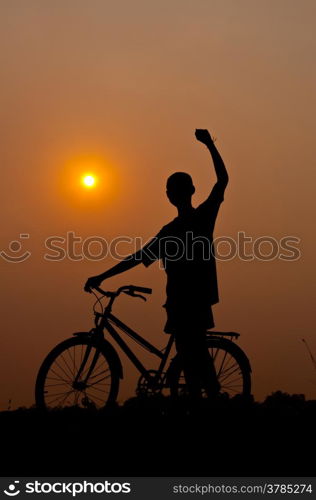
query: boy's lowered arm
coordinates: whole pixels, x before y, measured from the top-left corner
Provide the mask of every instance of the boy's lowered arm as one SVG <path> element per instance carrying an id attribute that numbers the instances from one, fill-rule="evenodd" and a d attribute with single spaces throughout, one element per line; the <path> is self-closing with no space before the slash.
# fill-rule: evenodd
<path id="1" fill-rule="evenodd" d="M 135 252 L 137 253 L 131 255 L 127 257 L 123 260 L 106 271 L 98 275 L 90 277 L 85 284 L 84 289 L 87 292 L 91 292 L 91 288 L 98 286 L 106 279 L 110 278 L 114 276 L 122 273 L 132 268 L 141 263 L 140 252 Z"/>

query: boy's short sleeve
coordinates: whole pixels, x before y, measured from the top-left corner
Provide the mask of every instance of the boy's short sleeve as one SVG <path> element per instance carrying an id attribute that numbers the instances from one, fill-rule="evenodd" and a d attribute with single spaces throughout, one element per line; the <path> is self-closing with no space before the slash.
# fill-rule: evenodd
<path id="1" fill-rule="evenodd" d="M 221 204 L 224 200 L 224 193 L 226 188 L 226 184 L 221 183 L 217 182 L 214 186 L 209 196 L 197 209 L 198 212 L 203 219 L 207 222 L 214 226 L 217 215 Z"/>
<path id="2" fill-rule="evenodd" d="M 163 233 L 163 230 L 162 230 L 153 238 L 140 250 L 141 260 L 145 267 L 149 266 L 154 262 L 162 257 L 160 250 L 160 241 L 162 237 Z"/>

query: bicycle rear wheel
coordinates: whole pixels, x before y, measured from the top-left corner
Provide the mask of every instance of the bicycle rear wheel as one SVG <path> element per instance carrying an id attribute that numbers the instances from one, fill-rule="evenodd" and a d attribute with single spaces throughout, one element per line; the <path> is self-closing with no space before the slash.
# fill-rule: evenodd
<path id="1" fill-rule="evenodd" d="M 229 340 L 221 338 L 209 337 L 207 341 L 210 354 L 213 360 L 217 378 L 220 385 L 220 393 L 225 394 L 230 398 L 238 395 L 243 396 L 250 396 L 251 392 L 251 369 L 248 359 L 242 350 L 234 343 Z M 170 377 L 170 387 L 171 395 L 175 397 L 183 395 L 184 396 L 188 395 L 188 392 L 180 360 L 176 356 Z M 207 397 L 204 391 L 202 393 L 203 397 Z"/>
<path id="2" fill-rule="evenodd" d="M 100 409 L 115 401 L 118 393 L 119 385 L 119 375 L 111 353 L 101 346 L 92 344 L 89 339 L 71 338 L 57 345 L 48 355 L 41 366 L 36 381 L 35 393 L 36 405 L 40 408 L 59 408 L 72 407 Z"/>

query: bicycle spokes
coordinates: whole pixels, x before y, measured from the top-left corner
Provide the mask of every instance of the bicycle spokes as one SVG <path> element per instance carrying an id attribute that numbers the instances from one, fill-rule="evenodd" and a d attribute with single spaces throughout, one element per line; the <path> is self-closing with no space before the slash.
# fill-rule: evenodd
<path id="1" fill-rule="evenodd" d="M 91 345 L 78 344 L 80 345 L 73 345 L 67 348 L 57 356 L 51 365 L 46 377 L 46 381 L 44 389 L 46 406 L 51 407 L 56 407 L 75 406 L 87 408 L 99 408 L 104 406 L 108 398 L 111 384 L 111 372 L 107 361 L 98 348 Z"/>
<path id="2" fill-rule="evenodd" d="M 220 386 L 220 393 L 230 397 L 233 397 L 237 395 L 245 395 L 250 394 L 250 374 L 249 369 L 238 354 L 238 348 L 233 344 L 212 339 L 208 344 L 209 348 L 210 360 L 214 365 L 209 368 L 214 374 Z M 188 395 L 188 390 L 183 371 L 179 369 L 177 381 L 173 383 L 173 394 L 184 395 Z M 203 388 L 203 381 L 201 377 L 202 396 L 206 397 L 206 393 Z"/>
<path id="3" fill-rule="evenodd" d="M 221 387 L 220 391 L 223 393 L 227 393 L 230 397 L 243 392 L 243 375 L 239 364 L 236 360 L 230 353 L 219 348 L 213 348 L 213 346 L 210 350 L 211 357 L 212 356 L 218 382 L 219 382 Z"/>

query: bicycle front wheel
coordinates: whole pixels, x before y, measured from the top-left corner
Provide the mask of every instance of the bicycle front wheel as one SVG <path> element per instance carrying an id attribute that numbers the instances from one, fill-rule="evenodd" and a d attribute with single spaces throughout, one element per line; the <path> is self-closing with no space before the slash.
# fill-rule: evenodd
<path id="1" fill-rule="evenodd" d="M 71 338 L 57 345 L 48 355 L 41 366 L 36 380 L 35 397 L 37 407 L 46 409 L 71 407 L 90 408 L 100 409 L 115 401 L 118 393 L 119 385 L 119 375 L 111 352 L 107 352 L 102 346 L 92 344 L 89 339 Z"/>
<path id="2" fill-rule="evenodd" d="M 220 393 L 225 395 L 231 398 L 237 395 L 248 397 L 251 393 L 251 369 L 248 359 L 242 350 L 236 344 L 229 340 L 221 338 L 209 337 L 207 341 L 209 352 L 213 360 L 214 366 L 216 372 L 217 380 L 220 385 Z M 175 397 L 183 395 L 188 395 L 188 392 L 182 367 L 179 361 L 175 358 L 175 363 L 170 380 L 170 385 L 171 395 Z M 206 398 L 206 393 L 203 391 L 202 395 Z"/>

